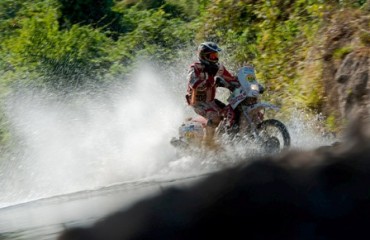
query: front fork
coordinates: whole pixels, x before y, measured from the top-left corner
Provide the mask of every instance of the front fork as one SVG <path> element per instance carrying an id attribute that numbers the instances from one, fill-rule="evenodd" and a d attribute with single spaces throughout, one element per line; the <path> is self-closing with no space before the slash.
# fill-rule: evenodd
<path id="1" fill-rule="evenodd" d="M 258 124 L 260 124 L 264 119 L 264 109 L 255 109 L 253 107 L 249 106 L 242 106 L 242 113 L 246 120 L 247 120 L 248 125 L 247 129 L 248 127 L 247 133 L 249 133 L 252 138 L 258 141 L 260 141 L 263 139 L 259 136 L 259 132 L 257 128 Z"/>

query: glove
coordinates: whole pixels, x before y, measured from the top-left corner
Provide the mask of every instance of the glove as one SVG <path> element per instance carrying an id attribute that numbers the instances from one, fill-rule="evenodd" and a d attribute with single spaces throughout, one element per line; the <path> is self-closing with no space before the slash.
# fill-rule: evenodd
<path id="1" fill-rule="evenodd" d="M 215 83 L 217 87 L 225 87 L 225 81 L 222 77 L 218 76 L 216 76 L 215 79 Z"/>
<path id="2" fill-rule="evenodd" d="M 236 90 L 235 89 L 240 87 L 240 83 L 238 82 L 230 82 L 229 85 L 230 85 L 229 89 L 232 91 Z"/>

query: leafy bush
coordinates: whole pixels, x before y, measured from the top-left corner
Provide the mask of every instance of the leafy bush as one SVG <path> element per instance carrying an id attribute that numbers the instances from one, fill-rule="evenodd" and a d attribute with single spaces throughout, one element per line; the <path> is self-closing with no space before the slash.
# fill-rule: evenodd
<path id="1" fill-rule="evenodd" d="M 113 38 L 117 38 L 118 33 L 123 33 L 127 31 L 125 27 L 120 24 L 121 16 L 118 12 L 113 11 L 114 1 L 112 0 L 101 0 L 97 1 L 91 0 L 57 0 L 60 4 L 60 10 L 61 14 L 59 20 L 61 27 L 69 29 L 75 24 L 82 25 L 88 25 L 95 28 L 100 28 L 105 31 L 110 33 Z"/>
<path id="2" fill-rule="evenodd" d="M 361 43 L 367 46 L 370 46 L 370 32 L 364 31 L 363 30 L 360 34 L 360 37 Z"/>
<path id="3" fill-rule="evenodd" d="M 160 62 L 169 62 L 177 59 L 178 51 L 188 45 L 193 37 L 192 29 L 184 25 L 184 21 L 178 18 L 169 18 L 169 14 L 162 9 L 154 10 L 147 10 L 137 11 L 135 8 L 125 9 L 124 15 L 134 23 L 134 30 L 122 36 L 117 43 L 117 47 L 112 54 L 113 58 L 126 66 L 133 62 L 137 58 L 141 59 L 145 58 L 149 60 Z"/>
<path id="4" fill-rule="evenodd" d="M 77 87 L 83 85 L 87 79 L 92 80 L 97 80 L 99 73 L 104 72 L 110 62 L 106 60 L 107 54 L 106 49 L 113 44 L 105 35 L 94 29 L 88 26 L 73 25 L 70 30 L 60 31 L 57 19 L 57 13 L 54 8 L 43 15 L 36 18 L 27 18 L 22 21 L 22 27 L 18 32 L 17 36 L 5 41 L 4 45 L 8 54 L 6 59 L 13 67 L 16 71 L 33 72 L 39 77 L 43 77 L 42 84 L 50 85 L 59 89 L 72 86 Z"/>
<path id="5" fill-rule="evenodd" d="M 0 81 L 0 95 L 10 90 L 6 87 L 10 84 L 29 84 L 44 87 L 52 87 L 60 91 L 68 91 L 74 88 L 102 82 L 106 74 L 125 73 L 137 59 L 145 59 L 169 64 L 175 62 L 186 47 L 208 40 L 216 41 L 224 48 L 227 55 L 224 59 L 232 63 L 232 69 L 246 62 L 256 65 L 258 76 L 267 88 L 265 97 L 279 104 L 284 103 L 285 108 L 298 107 L 320 111 L 325 99 L 321 74 L 323 70 L 322 61 L 316 59 L 321 54 L 315 50 L 322 48 L 320 32 L 323 23 L 330 24 L 331 11 L 361 9 L 356 12 L 367 11 L 369 3 L 364 0 L 335 0 L 331 1 L 315 0 L 271 0 L 267 1 L 245 0 L 118 0 L 1 0 L 0 5 L 0 73 L 2 77 Z M 361 31 L 358 35 L 362 45 L 369 45 L 368 21 L 361 24 Z M 331 52 L 338 62 L 352 49 L 343 46 Z"/>
<path id="6" fill-rule="evenodd" d="M 335 50 L 333 54 L 333 57 L 336 59 L 344 59 L 344 57 L 348 54 L 353 51 L 353 48 L 349 46 L 346 46 Z"/>

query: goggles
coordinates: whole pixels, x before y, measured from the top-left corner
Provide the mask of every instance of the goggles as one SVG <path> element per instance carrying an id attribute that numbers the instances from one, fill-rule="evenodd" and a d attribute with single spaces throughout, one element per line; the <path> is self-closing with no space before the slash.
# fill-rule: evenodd
<path id="1" fill-rule="evenodd" d="M 207 55 L 209 56 L 207 56 L 210 61 L 218 61 L 218 52 L 212 52 Z"/>

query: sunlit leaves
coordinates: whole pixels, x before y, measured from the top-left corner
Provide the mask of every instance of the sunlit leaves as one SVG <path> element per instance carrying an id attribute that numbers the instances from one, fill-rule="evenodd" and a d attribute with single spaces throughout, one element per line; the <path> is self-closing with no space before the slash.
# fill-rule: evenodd
<path id="1" fill-rule="evenodd" d="M 49 11 L 45 15 L 22 20 L 22 27 L 18 32 L 18 36 L 6 41 L 4 45 L 8 53 L 6 60 L 18 71 L 34 71 L 40 75 L 45 77 L 46 84 L 50 83 L 55 86 L 81 85 L 84 82 L 82 80 L 88 77 L 94 78 L 98 72 L 103 71 L 107 66 L 104 65 L 106 60 L 103 58 L 107 56 L 106 49 L 111 41 L 102 33 L 87 26 L 84 27 L 75 25 L 70 29 L 65 31 L 60 31 L 56 11 Z"/>
<path id="2" fill-rule="evenodd" d="M 169 61 L 177 56 L 177 51 L 189 43 L 193 36 L 191 29 L 185 25 L 183 20 L 176 18 L 168 18 L 168 14 L 160 9 L 155 11 L 151 10 L 136 11 L 130 10 L 125 13 L 129 16 L 137 23 L 134 30 L 122 36 L 119 40 L 117 44 L 118 49 L 120 49 L 118 58 L 123 62 L 127 63 L 137 57 L 161 62 L 165 61 Z"/>

